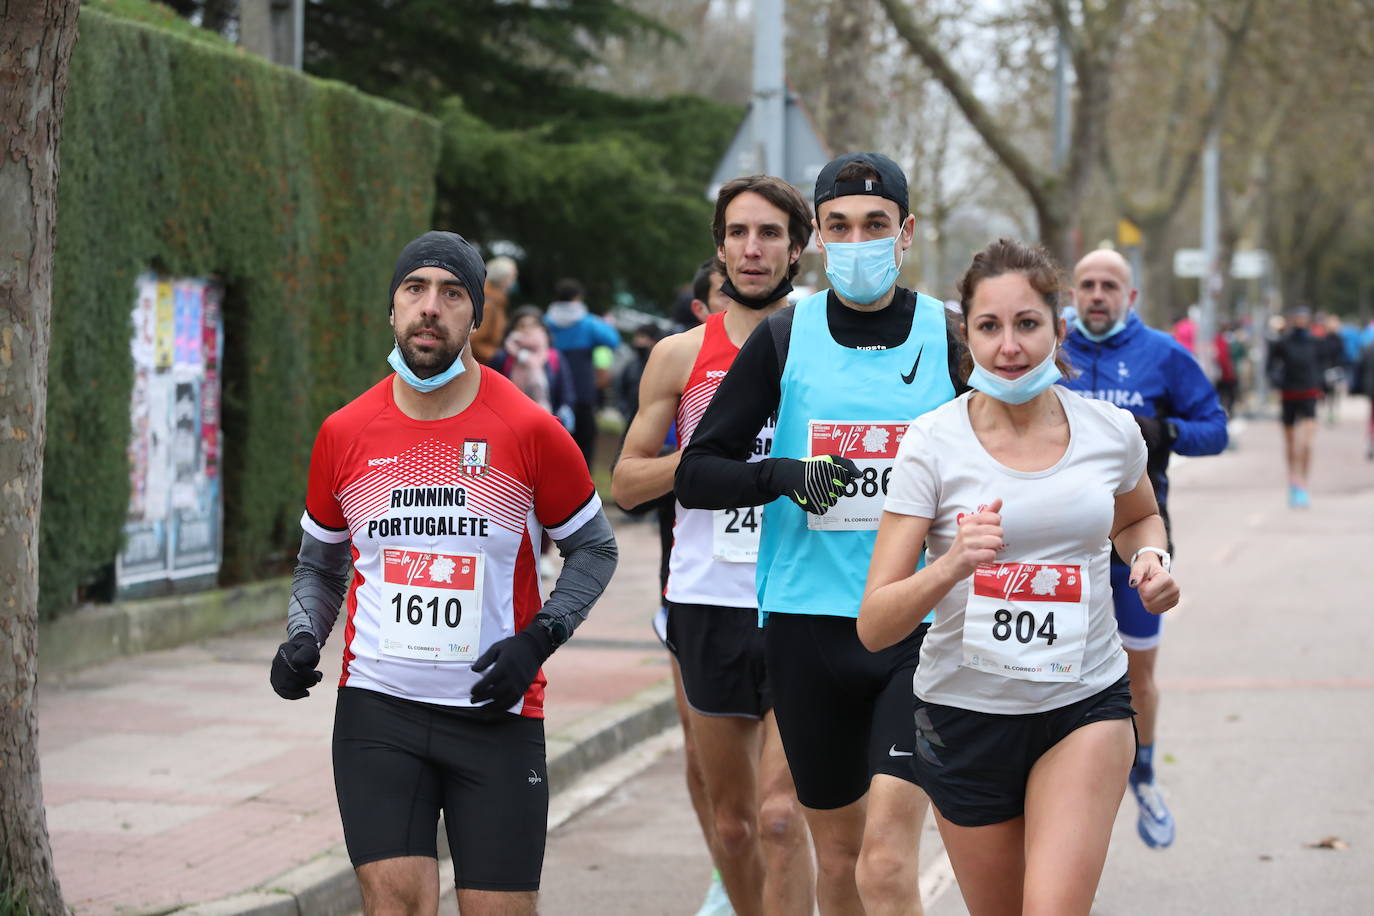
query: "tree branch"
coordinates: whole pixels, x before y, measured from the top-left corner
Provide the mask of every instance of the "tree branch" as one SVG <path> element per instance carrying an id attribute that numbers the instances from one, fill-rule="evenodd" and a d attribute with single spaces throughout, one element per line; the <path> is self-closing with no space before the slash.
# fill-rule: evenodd
<path id="1" fill-rule="evenodd" d="M 968 121 L 1016 182 L 1031 198 L 1038 210 L 1049 205 L 1047 189 L 1049 178 L 1046 172 L 1036 167 L 1011 140 L 993 116 L 940 51 L 925 30 L 914 21 L 908 8 L 901 0 L 877 0 L 884 9 L 898 34 L 951 96 Z"/>

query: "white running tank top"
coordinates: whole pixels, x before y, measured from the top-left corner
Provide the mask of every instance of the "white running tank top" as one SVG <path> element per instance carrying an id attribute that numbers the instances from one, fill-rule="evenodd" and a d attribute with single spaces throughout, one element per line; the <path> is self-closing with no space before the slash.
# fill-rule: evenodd
<path id="1" fill-rule="evenodd" d="M 678 502 L 665 598 L 675 603 L 744 608 L 757 607 L 755 579 L 758 535 L 763 520 L 762 506 L 722 510 L 687 509 Z M 739 350 L 730 340 L 724 326 L 724 312 L 708 316 L 701 346 L 678 405 L 676 425 L 680 447 L 685 448 Z M 774 427 L 772 418 L 758 433 L 750 461 L 757 461 L 771 454 Z"/>

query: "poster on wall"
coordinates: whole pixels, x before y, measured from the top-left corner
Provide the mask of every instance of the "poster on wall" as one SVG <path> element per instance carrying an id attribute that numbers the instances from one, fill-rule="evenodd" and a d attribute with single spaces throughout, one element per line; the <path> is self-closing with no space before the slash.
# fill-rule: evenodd
<path id="1" fill-rule="evenodd" d="M 206 279 L 171 279 L 144 273 L 136 281 L 131 348 L 134 376 L 131 404 L 132 429 L 128 453 L 131 488 L 129 511 L 124 528 L 125 544 L 116 561 L 116 587 L 122 597 L 159 593 L 182 587 L 213 584 L 221 559 L 220 392 L 223 341 L 221 311 L 222 288 Z"/>

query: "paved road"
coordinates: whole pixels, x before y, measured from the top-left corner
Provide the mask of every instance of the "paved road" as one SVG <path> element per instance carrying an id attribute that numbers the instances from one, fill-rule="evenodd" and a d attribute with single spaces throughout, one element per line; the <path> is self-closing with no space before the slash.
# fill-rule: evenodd
<path id="1" fill-rule="evenodd" d="M 1311 510 L 1287 509 L 1278 425 L 1252 421 L 1239 437 L 1240 448 L 1217 457 L 1182 461 L 1173 472 L 1178 572 L 1186 603 L 1168 616 L 1160 663 L 1164 702 L 1159 740 L 1160 769 L 1179 824 L 1178 842 L 1167 852 L 1150 851 L 1135 837 L 1133 801 L 1121 810 L 1094 914 L 1248 916 L 1255 914 L 1374 914 L 1374 689 L 1371 573 L 1374 569 L 1374 463 L 1363 461 L 1363 400 L 1350 404 L 1341 425 L 1319 429 Z M 694 912 L 709 871 L 682 785 L 680 751 L 667 748 L 639 775 L 601 774 L 610 792 L 551 833 L 541 909 L 548 916 L 592 914 L 686 914 Z M 926 898 L 929 916 L 966 914 L 956 887 Z M 940 856 L 926 856 L 927 883 L 939 884 Z M 927 826 L 926 849 L 938 849 L 938 839 Z"/>

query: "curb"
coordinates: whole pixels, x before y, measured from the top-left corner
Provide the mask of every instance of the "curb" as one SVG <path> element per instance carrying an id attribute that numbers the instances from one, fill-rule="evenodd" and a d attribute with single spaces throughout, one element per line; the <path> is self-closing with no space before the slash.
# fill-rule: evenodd
<path id="1" fill-rule="evenodd" d="M 39 677 L 46 677 L 140 653 L 177 647 L 200 639 L 220 635 L 264 623 L 284 621 L 289 600 L 290 576 L 223 589 L 105 605 L 89 605 L 39 626 Z"/>
<path id="2" fill-rule="evenodd" d="M 674 725 L 678 721 L 672 679 L 667 679 L 579 720 L 546 739 L 549 781 L 555 795 L 571 786 L 577 777 Z M 361 912 L 362 905 L 355 874 L 342 843 L 313 859 L 245 893 L 172 911 L 177 916 L 352 916 Z M 442 865 L 450 857 L 443 829 L 439 831 L 439 858 Z"/>

